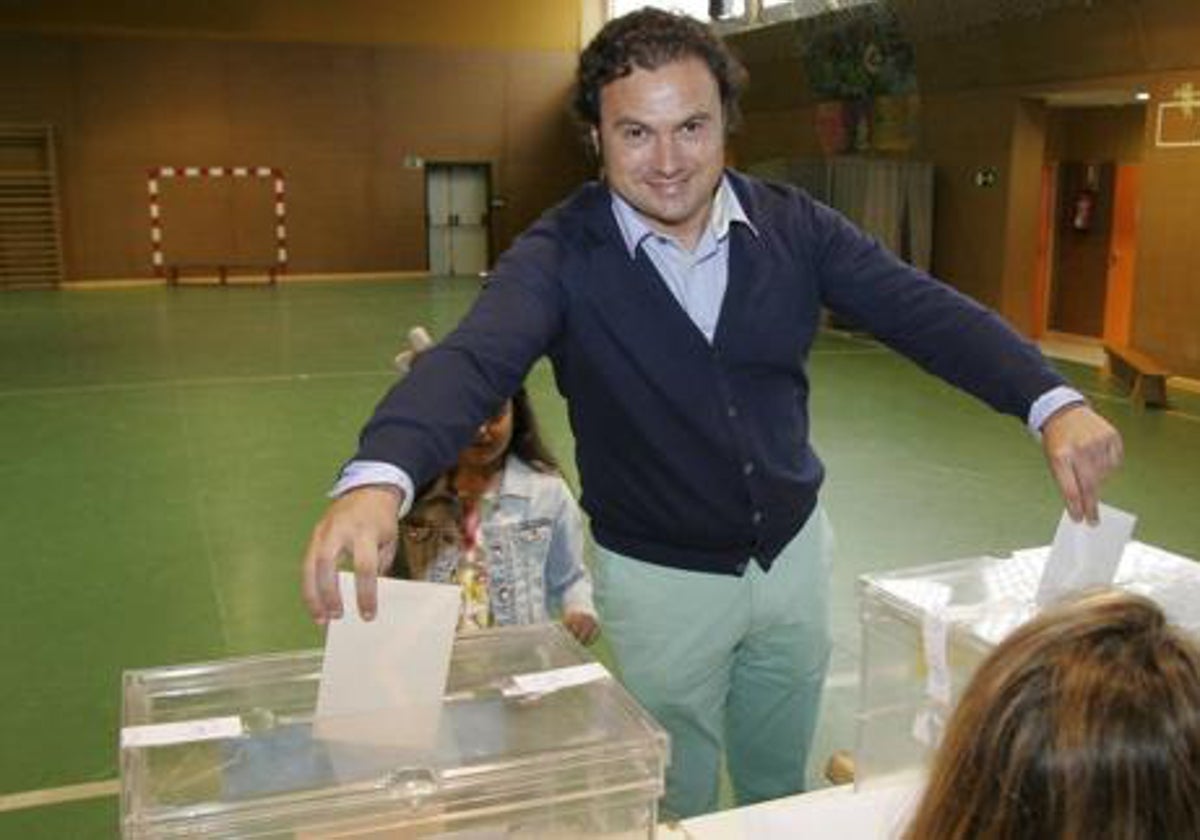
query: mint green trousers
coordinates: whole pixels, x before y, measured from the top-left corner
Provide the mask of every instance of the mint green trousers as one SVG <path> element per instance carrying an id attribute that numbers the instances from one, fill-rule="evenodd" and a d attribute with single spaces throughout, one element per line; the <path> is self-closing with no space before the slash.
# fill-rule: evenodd
<path id="1" fill-rule="evenodd" d="M 833 534 L 820 506 L 778 558 L 767 573 L 754 563 L 742 577 L 687 571 L 649 564 L 596 547 L 595 568 L 599 614 L 623 684 L 671 735 L 671 755 L 662 810 L 669 816 L 684 818 L 716 810 L 721 759 L 723 752 L 739 805 L 800 793 L 805 787 L 805 770 L 830 653 L 828 594 Z"/>

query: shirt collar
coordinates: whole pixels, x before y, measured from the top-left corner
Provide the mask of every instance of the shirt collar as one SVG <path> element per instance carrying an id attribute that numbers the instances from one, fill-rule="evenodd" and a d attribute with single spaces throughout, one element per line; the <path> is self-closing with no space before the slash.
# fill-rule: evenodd
<path id="1" fill-rule="evenodd" d="M 757 237 L 758 232 L 750 221 L 727 176 L 723 176 L 714 197 L 712 211 L 709 218 L 709 228 L 717 242 L 726 239 L 732 222 L 741 222 Z M 631 258 L 635 257 L 637 248 L 646 237 L 659 234 L 638 211 L 617 193 L 610 190 L 612 211 L 619 227 L 624 243 Z"/>
<path id="2" fill-rule="evenodd" d="M 506 459 L 499 492 L 501 496 L 511 496 L 529 498 L 533 496 L 533 483 L 536 470 L 519 457 L 511 454 Z"/>
<path id="3" fill-rule="evenodd" d="M 507 496 L 523 498 L 531 498 L 534 492 L 533 487 L 534 475 L 537 471 L 516 455 L 510 454 L 505 459 L 504 469 L 499 487 L 493 493 L 499 496 Z M 450 473 L 446 472 L 437 478 L 426 493 L 422 495 L 420 501 L 443 500 L 456 500 L 457 496 L 451 488 L 449 478 Z"/>

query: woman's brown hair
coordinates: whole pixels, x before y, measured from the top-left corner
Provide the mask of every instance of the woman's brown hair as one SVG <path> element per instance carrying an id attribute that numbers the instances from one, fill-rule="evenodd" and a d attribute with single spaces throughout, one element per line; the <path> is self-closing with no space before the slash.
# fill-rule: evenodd
<path id="1" fill-rule="evenodd" d="M 981 664 L 951 716 L 944 739 L 934 759 L 926 791 L 905 836 L 909 840 L 1036 840 L 1040 838 L 1151 840 L 1200 836 L 1200 655 L 1192 641 L 1168 624 L 1160 608 L 1146 597 L 1106 590 L 1049 610 L 1014 632 Z"/>

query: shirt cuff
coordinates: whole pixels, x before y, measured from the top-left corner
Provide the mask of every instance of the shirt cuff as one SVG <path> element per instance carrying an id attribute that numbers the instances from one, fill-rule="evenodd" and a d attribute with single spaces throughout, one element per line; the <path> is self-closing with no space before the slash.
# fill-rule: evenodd
<path id="1" fill-rule="evenodd" d="M 593 599 L 593 587 L 590 579 L 586 573 L 564 592 L 562 600 L 562 611 L 564 615 L 569 612 L 580 612 L 588 614 L 595 618 L 597 614 Z"/>
<path id="2" fill-rule="evenodd" d="M 337 498 L 354 489 L 370 485 L 389 485 L 402 491 L 403 497 L 399 513 L 400 518 L 406 516 L 412 506 L 413 498 L 413 483 L 411 478 L 403 469 L 386 462 L 363 460 L 355 460 L 349 462 L 343 467 L 339 477 L 328 495 L 332 498 Z"/>
<path id="3" fill-rule="evenodd" d="M 1040 439 L 1042 426 L 1056 412 L 1069 405 L 1087 403 L 1086 398 L 1079 392 L 1067 386 L 1058 386 L 1041 395 L 1031 406 L 1027 420 L 1027 425 L 1034 436 Z"/>

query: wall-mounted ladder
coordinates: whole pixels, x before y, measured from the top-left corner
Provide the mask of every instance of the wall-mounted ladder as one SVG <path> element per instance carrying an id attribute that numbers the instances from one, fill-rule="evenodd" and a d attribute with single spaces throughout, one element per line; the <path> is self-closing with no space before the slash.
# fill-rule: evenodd
<path id="1" fill-rule="evenodd" d="M 0 287 L 56 285 L 62 281 L 62 265 L 58 188 L 53 128 L 47 125 L 0 124 Z"/>

